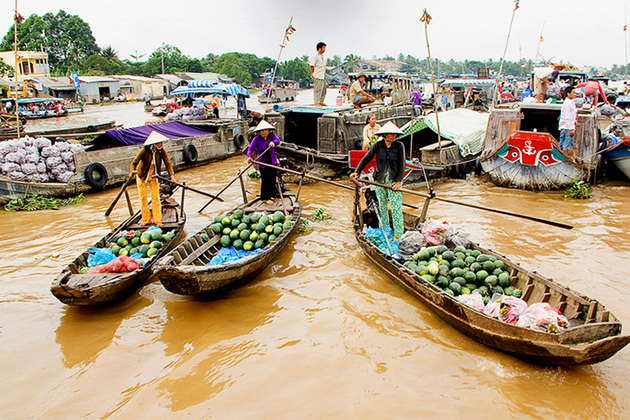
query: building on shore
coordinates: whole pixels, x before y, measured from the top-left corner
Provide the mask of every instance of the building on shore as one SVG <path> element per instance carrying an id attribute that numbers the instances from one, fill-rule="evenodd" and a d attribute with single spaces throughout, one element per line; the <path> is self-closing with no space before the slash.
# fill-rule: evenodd
<path id="1" fill-rule="evenodd" d="M 153 78 L 130 75 L 112 75 L 111 78 L 119 80 L 120 84 L 120 93 L 127 98 L 129 95 L 135 99 L 143 99 L 147 94 L 152 99 L 158 99 L 170 93 L 171 89 L 169 89 L 169 81 L 162 78 Z"/>
<path id="2" fill-rule="evenodd" d="M 48 54 L 44 52 L 34 51 L 17 51 L 18 69 L 18 82 L 35 77 L 50 77 L 50 69 L 48 61 Z M 13 68 L 15 67 L 15 51 L 0 51 L 0 57 L 5 63 Z"/>
<path id="3" fill-rule="evenodd" d="M 84 102 L 91 103 L 96 103 L 110 100 L 116 97 L 120 94 L 120 80 L 111 77 L 89 76 L 79 76 L 80 87 L 79 88 L 79 95 Z"/>
<path id="4" fill-rule="evenodd" d="M 37 90 L 36 97 L 49 97 L 76 100 L 77 90 L 69 77 L 34 77 L 29 80 L 32 86 Z"/>

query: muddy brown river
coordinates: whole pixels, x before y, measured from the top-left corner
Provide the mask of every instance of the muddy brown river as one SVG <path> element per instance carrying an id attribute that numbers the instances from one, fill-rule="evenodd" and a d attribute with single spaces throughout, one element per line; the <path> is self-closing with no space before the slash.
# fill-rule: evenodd
<path id="1" fill-rule="evenodd" d="M 630 419 L 630 347 L 601 364 L 571 368 L 546 368 L 530 365 L 475 342 L 451 328 L 372 265 L 354 239 L 351 223 L 352 192 L 320 183 L 304 185 L 300 196 L 306 217 L 321 206 L 333 217 L 328 222 L 311 222 L 307 233 L 293 236 L 284 252 L 250 284 L 213 301 L 169 294 L 153 276 L 124 302 L 100 308 L 80 308 L 63 305 L 48 291 L 53 278 L 70 261 L 128 216 L 122 200 L 108 219 L 103 214 L 117 193 L 116 189 L 87 195 L 81 204 L 54 211 L 0 213 L 0 418 L 7 419 L 324 419 L 512 418 L 517 419 Z M 582 201 L 564 199 L 561 192 L 531 192 L 498 188 L 485 179 L 471 178 L 434 185 L 439 196 L 549 219 L 575 226 L 571 231 L 520 219 L 444 203 L 433 203 L 428 214 L 467 229 L 478 243 L 581 293 L 597 299 L 625 324 L 625 334 L 630 333 L 630 239 L 627 228 L 630 221 L 630 182 L 609 182 L 595 186 L 593 199 Z M 246 164 L 242 156 L 177 173 L 179 180 L 204 191 L 217 192 Z M 225 203 L 215 202 L 198 214 L 207 199 L 192 193 L 186 195 L 187 235 L 209 224 L 214 216 L 241 202 L 240 188 L 236 185 L 224 192 Z M 247 180 L 252 195 L 258 191 L 258 182 Z M 405 196 L 405 202 L 421 205 L 419 197 Z M 139 203 L 134 188 L 131 195 L 136 209 Z"/>

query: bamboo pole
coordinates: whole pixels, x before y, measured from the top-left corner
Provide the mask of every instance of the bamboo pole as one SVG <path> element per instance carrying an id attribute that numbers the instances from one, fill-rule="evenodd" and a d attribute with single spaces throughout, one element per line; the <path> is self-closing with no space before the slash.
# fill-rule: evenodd
<path id="1" fill-rule="evenodd" d="M 16 118 L 17 139 L 21 138 L 20 137 L 20 122 L 18 108 L 18 46 L 17 27 L 19 19 L 18 10 L 18 2 L 19 1 L 15 0 L 14 23 L 14 57 L 15 87 L 15 106 L 14 110 Z"/>
<path id="2" fill-rule="evenodd" d="M 279 61 L 284 48 L 286 47 L 286 42 L 288 41 L 289 29 L 292 28 L 292 23 L 293 17 L 291 17 L 290 20 L 289 25 L 285 31 L 285 32 L 282 43 L 281 42 L 278 58 L 275 64 L 271 80 L 271 89 L 272 87 L 273 89 L 274 85 L 275 76 Z"/>
<path id="3" fill-rule="evenodd" d="M 428 13 L 425 8 L 423 14 L 419 21 L 424 22 L 425 36 L 427 46 L 429 65 L 431 76 L 433 88 L 433 93 L 434 101 L 433 99 L 434 110 L 436 118 L 436 122 L 438 139 L 438 148 L 441 149 L 441 136 L 438 113 L 437 106 L 437 85 L 434 74 L 433 70 L 432 61 L 429 42 L 428 35 L 428 25 L 432 18 Z"/>
<path id="4" fill-rule="evenodd" d="M 516 10 L 519 8 L 519 0 L 515 0 L 515 6 L 513 10 L 507 37 L 502 58 L 501 59 L 500 67 L 499 72 L 495 86 L 494 90 L 493 99 L 493 109 L 496 105 L 497 101 L 497 96 L 498 86 L 500 82 L 501 84 L 502 71 L 509 41 L 513 24 L 514 19 Z"/>

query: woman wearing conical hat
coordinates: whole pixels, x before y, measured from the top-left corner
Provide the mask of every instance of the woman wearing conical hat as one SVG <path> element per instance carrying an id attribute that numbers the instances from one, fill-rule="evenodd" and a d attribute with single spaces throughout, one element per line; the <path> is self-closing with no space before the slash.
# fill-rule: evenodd
<path id="1" fill-rule="evenodd" d="M 256 153 L 255 159 L 260 162 L 272 165 L 278 165 L 278 161 L 275 149 L 275 146 L 279 144 L 280 140 L 277 135 L 273 132 L 276 128 L 263 119 L 254 130 L 257 134 L 252 140 L 247 152 L 248 162 L 252 162 L 252 155 Z M 272 168 L 260 166 L 259 169 L 261 176 L 260 199 L 267 202 L 268 204 L 272 204 L 277 196 L 276 178 L 277 172 L 275 168 Z M 268 148 L 270 149 L 263 154 Z"/>
<path id="2" fill-rule="evenodd" d="M 384 137 L 372 145 L 357 167 L 355 172 L 351 174 L 351 178 L 356 178 L 376 155 L 376 168 L 374 174 L 374 181 L 393 187 L 392 189 L 376 187 L 376 191 L 381 219 L 385 226 L 389 226 L 388 206 L 391 209 L 394 239 L 399 239 L 404 233 L 404 223 L 402 211 L 402 194 L 399 190 L 401 187 L 406 165 L 405 158 L 405 149 L 403 143 L 397 140 L 397 136 L 404 134 L 393 122 L 389 121 L 375 134 Z"/>
<path id="3" fill-rule="evenodd" d="M 130 177 L 136 176 L 136 181 L 141 204 L 141 210 L 142 218 L 141 225 L 146 225 L 151 223 L 151 213 L 153 216 L 153 221 L 158 227 L 162 227 L 162 211 L 159 192 L 159 184 L 157 179 L 152 176 L 160 173 L 163 162 L 173 182 L 177 182 L 174 173 L 171 163 L 166 152 L 163 148 L 163 142 L 169 138 L 153 130 L 144 143 L 144 147 L 139 152 L 132 162 L 131 165 Z M 151 192 L 152 206 L 152 214 L 149 208 L 147 187 L 149 187 Z"/>

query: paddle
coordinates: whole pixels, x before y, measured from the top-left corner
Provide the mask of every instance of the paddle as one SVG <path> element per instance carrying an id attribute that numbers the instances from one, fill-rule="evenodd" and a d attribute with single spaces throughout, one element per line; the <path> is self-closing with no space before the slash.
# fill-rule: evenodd
<path id="1" fill-rule="evenodd" d="M 432 198 L 436 200 L 449 203 L 492 212 L 525 219 L 547 224 L 566 229 L 573 229 L 573 226 L 561 223 L 539 218 L 506 211 L 477 205 L 459 202 L 452 200 L 436 197 L 431 197 L 430 195 L 403 188 L 400 188 L 399 191 L 410 194 L 426 198 Z M 357 181 L 362 183 L 369 184 L 385 188 L 392 189 L 391 187 L 380 183 L 363 179 L 359 180 L 353 178 L 353 182 Z"/>
<path id="2" fill-rule="evenodd" d="M 187 186 L 176 182 L 174 182 L 168 178 L 163 177 L 159 175 L 153 175 L 152 177 L 160 180 L 174 185 L 193 192 L 209 197 L 213 199 L 216 199 L 222 202 L 224 202 L 224 200 L 219 197 L 213 195 L 193 188 Z"/>
<path id="3" fill-rule="evenodd" d="M 217 198 L 239 178 L 243 172 L 247 171 L 254 163 L 259 163 L 255 161 L 254 161 L 250 163 L 231 180 L 220 192 L 216 194 Z M 207 202 L 198 212 L 198 213 L 202 213 L 203 210 L 214 201 L 215 198 L 213 198 Z M 257 156 L 257 159 L 263 156 L 272 146 L 271 145 L 260 154 L 260 156 Z"/>
<path id="4" fill-rule="evenodd" d="M 105 213 L 106 217 L 110 215 L 118 201 L 126 189 L 133 179 L 132 177 L 129 177 L 125 183 L 123 185 L 121 189 Z"/>

